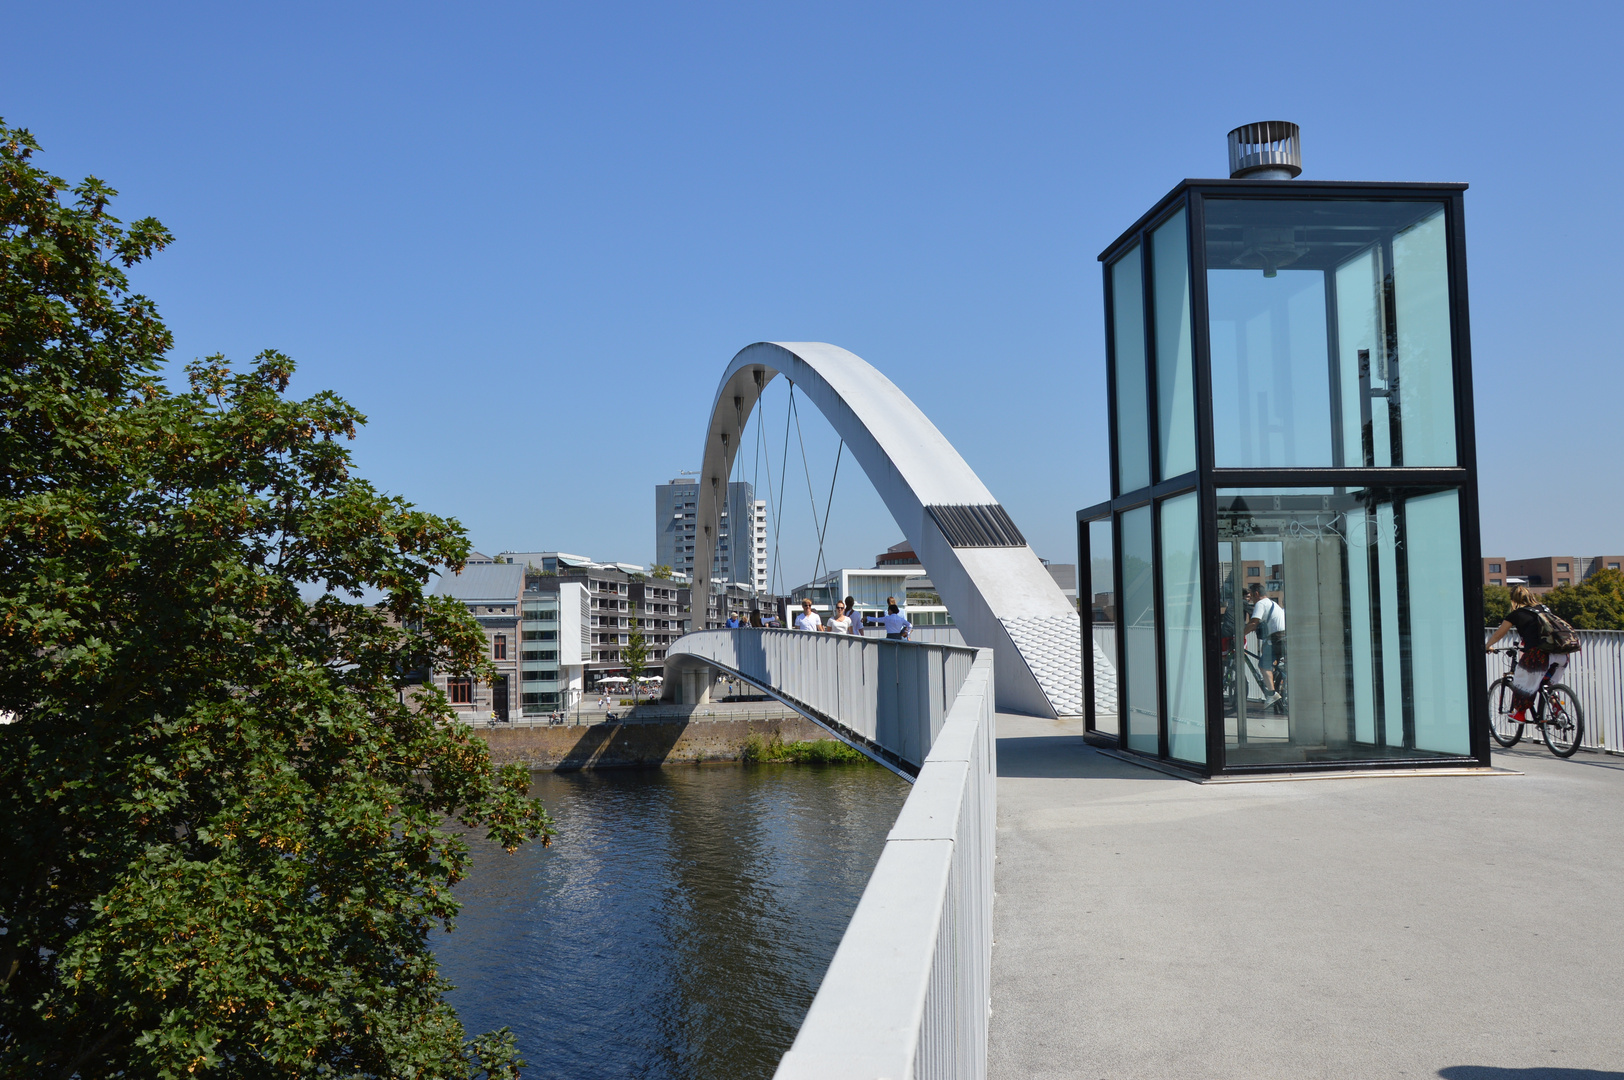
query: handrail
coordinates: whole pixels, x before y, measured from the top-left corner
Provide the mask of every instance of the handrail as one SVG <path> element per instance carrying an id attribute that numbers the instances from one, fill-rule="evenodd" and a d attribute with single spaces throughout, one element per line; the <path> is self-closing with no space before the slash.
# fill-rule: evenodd
<path id="1" fill-rule="evenodd" d="M 844 1080 L 855 1077 L 930 1080 L 985 1080 L 987 1065 L 995 827 L 996 743 L 991 649 L 975 661 L 902 809 L 793 1046 L 780 1061 L 774 1080 Z"/>
<path id="2" fill-rule="evenodd" d="M 899 771 L 911 770 L 913 785 L 793 1046 L 778 1065 L 777 1080 L 846 1080 L 853 1077 L 985 1080 L 990 990 L 996 768 L 994 651 L 805 632 L 741 629 L 688 634 L 668 652 L 666 687 L 676 695 L 704 695 L 719 670 L 753 683 Z"/>
<path id="3" fill-rule="evenodd" d="M 665 697 L 687 704 L 701 704 L 716 673 L 725 673 L 756 686 L 882 764 L 911 779 L 919 770 L 978 652 L 966 647 L 786 630 L 740 628 L 693 632 L 673 643 L 666 656 Z"/>

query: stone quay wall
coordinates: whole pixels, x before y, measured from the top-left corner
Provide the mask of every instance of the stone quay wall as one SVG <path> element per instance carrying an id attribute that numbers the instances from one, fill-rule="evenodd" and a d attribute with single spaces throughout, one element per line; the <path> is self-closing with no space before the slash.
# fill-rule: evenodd
<path id="1" fill-rule="evenodd" d="M 759 705 L 754 716 L 638 716 L 583 725 L 474 725 L 473 732 L 487 743 L 494 764 L 519 763 L 535 769 L 562 770 L 740 760 L 745 740 L 751 733 L 770 740 L 775 734 L 785 742 L 830 739 L 828 732 L 794 713 L 763 717 Z"/>

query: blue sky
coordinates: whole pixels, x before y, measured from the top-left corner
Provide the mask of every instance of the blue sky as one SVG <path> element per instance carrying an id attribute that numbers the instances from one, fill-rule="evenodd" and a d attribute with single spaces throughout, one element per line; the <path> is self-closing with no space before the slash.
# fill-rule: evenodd
<path id="1" fill-rule="evenodd" d="M 827 340 L 855 351 L 893 378 L 956 445 L 1047 558 L 1072 560 L 1074 511 L 1107 495 L 1099 250 L 1182 177 L 1223 175 L 1228 128 L 1273 117 L 1302 124 L 1306 178 L 1468 181 L 1467 218 L 1485 552 L 1510 556 L 1624 550 L 1619 487 L 1621 144 L 1620 5 L 1237 4 L 775 5 L 111 5 L 5 3 L 0 116 L 34 130 L 58 175 L 97 174 L 121 190 L 122 216 L 157 215 L 179 241 L 136 276 L 176 331 L 175 359 L 281 348 L 301 364 L 295 391 L 338 390 L 370 416 L 355 457 L 376 484 L 464 522 L 480 549 L 558 549 L 637 562 L 653 557 L 653 486 L 697 465 L 704 415 L 726 360 L 754 340 Z M 861 566 L 900 535 L 849 458 L 836 489 L 826 559 Z M 793 443 L 779 549 L 786 585 L 808 577 L 816 550 L 807 486 Z M 811 409 L 802 416 L 819 514 L 827 497 L 835 437 Z M 782 397 L 771 396 L 768 438 L 782 437 Z"/>

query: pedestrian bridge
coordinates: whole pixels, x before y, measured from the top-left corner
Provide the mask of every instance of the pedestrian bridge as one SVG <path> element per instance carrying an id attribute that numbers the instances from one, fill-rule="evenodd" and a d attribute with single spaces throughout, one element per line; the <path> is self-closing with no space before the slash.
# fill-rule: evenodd
<path id="1" fill-rule="evenodd" d="M 781 1061 L 776 1076 L 782 1080 L 844 1080 L 857 1077 L 980 1078 L 985 1076 L 991 976 L 993 869 L 996 809 L 995 660 L 990 650 L 822 633 L 745 629 L 691 632 L 674 643 L 666 658 L 666 693 L 683 703 L 702 704 L 719 678 L 732 677 L 758 687 L 914 783 L 794 1045 Z"/>
<path id="2" fill-rule="evenodd" d="M 822 342 L 758 342 L 738 352 L 722 375 L 707 428 L 697 510 L 699 527 L 693 582 L 696 610 L 702 612 L 711 586 L 712 551 L 722 532 L 720 513 L 743 431 L 766 386 L 780 374 L 817 406 L 862 468 L 915 551 L 968 645 L 993 649 L 999 657 L 996 692 L 1000 709 L 1040 716 L 1080 715 L 1083 710 L 1080 617 L 1001 505 L 947 439 L 897 386 L 863 359 L 842 348 Z M 1110 672 L 1109 661 L 1097 651 L 1095 669 Z"/>

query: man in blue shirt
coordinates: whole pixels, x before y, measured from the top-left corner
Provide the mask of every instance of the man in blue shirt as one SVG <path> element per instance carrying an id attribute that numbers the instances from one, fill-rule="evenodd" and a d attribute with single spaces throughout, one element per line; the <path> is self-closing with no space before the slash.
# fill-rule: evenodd
<path id="1" fill-rule="evenodd" d="M 730 629 L 739 628 L 745 624 L 739 617 L 737 612 L 731 612 L 724 625 Z"/>
<path id="2" fill-rule="evenodd" d="M 887 639 L 894 640 L 905 640 L 911 631 L 912 627 L 910 622 L 900 614 L 899 607 L 893 600 L 888 606 L 888 612 L 884 617 L 865 616 L 864 621 L 865 625 L 876 625 L 885 627 Z"/>

